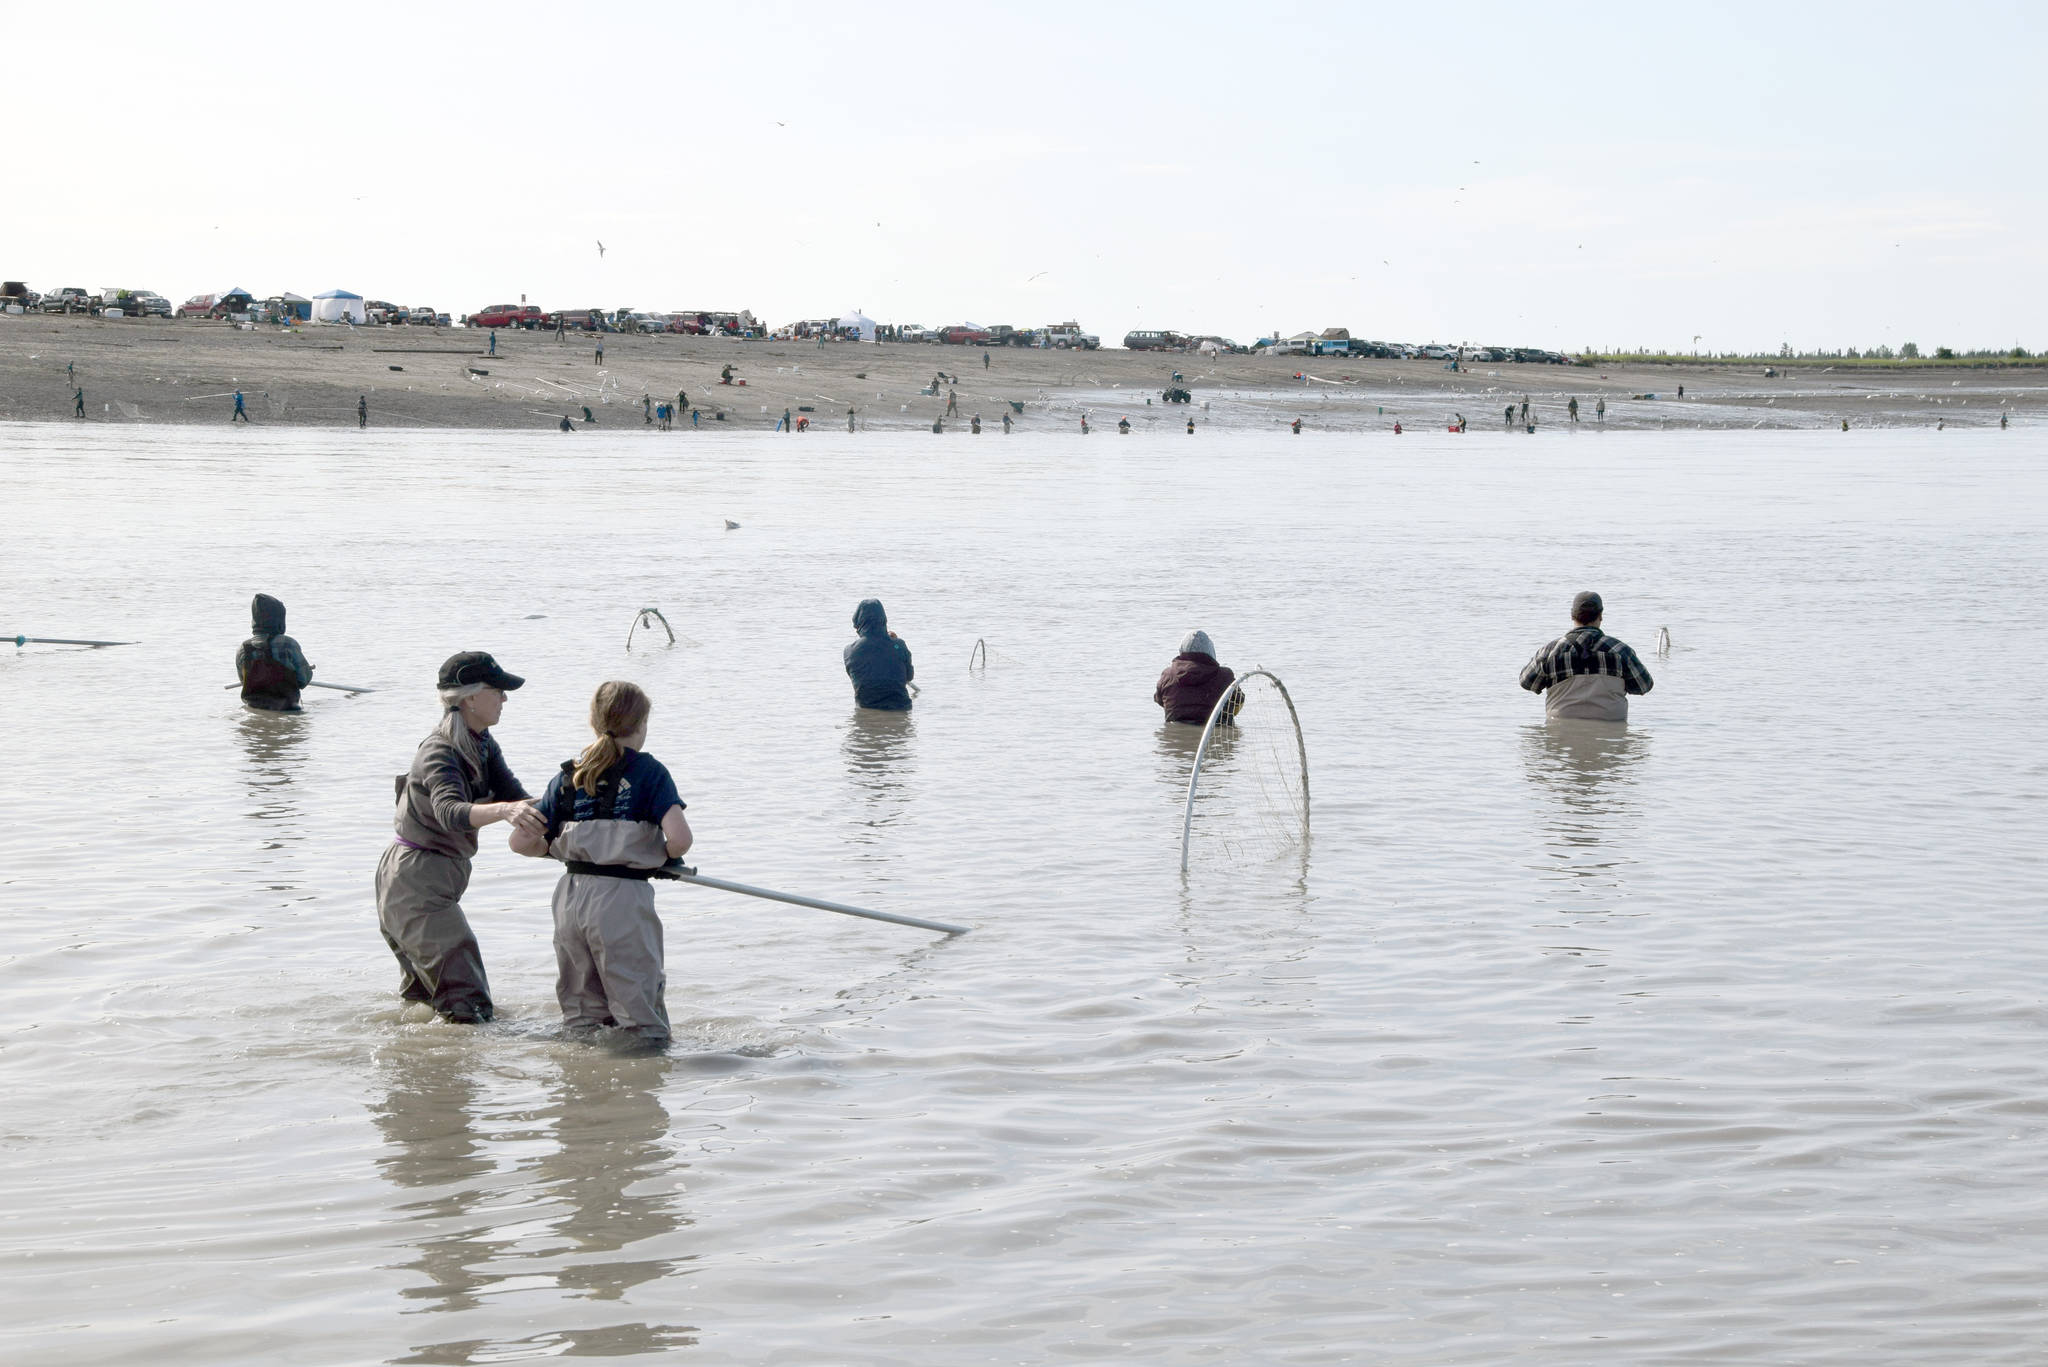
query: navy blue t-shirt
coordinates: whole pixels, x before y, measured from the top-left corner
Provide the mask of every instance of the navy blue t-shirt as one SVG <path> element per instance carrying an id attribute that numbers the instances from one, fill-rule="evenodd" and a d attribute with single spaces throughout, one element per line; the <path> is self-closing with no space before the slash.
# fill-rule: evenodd
<path id="1" fill-rule="evenodd" d="M 562 812 L 561 793 L 570 782 L 568 772 L 559 770 L 549 782 L 537 807 L 547 822 L 547 838 L 553 840 L 567 822 L 603 819 L 646 822 L 658 827 L 669 808 L 685 806 L 666 767 L 645 752 L 627 750 L 623 759 L 609 773 L 618 773 L 619 781 L 613 808 L 609 813 L 596 812 L 596 797 L 574 787 L 573 812 Z"/>

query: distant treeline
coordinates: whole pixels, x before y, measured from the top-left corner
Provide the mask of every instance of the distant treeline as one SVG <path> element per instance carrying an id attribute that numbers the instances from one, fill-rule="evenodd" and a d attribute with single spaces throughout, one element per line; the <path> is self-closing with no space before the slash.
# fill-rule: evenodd
<path id="1" fill-rule="evenodd" d="M 1696 365 L 1815 365 L 1868 367 L 1937 366 L 1974 367 L 2034 366 L 2048 364 L 2048 355 L 2037 355 L 2018 345 L 2003 349 L 1969 349 L 1960 351 L 1941 345 L 1926 355 L 1916 343 L 1908 342 L 1896 350 L 1883 344 L 1863 351 L 1852 347 L 1839 350 L 1795 351 L 1788 343 L 1774 352 L 1705 352 L 1695 353 L 1586 349 L 1581 353 L 1582 363 Z"/>

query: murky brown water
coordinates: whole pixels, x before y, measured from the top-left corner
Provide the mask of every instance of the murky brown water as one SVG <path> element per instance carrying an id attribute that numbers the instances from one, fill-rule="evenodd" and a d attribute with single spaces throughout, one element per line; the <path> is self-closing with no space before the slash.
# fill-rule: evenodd
<path id="1" fill-rule="evenodd" d="M 0 658 L 0 726 L 12 764 L 0 883 L 0 1260 L 8 1361 L 44 1363 L 481 1363 L 576 1355 L 741 1364 L 1528 1362 L 2038 1362 L 2048 1182 L 2042 870 L 2048 494 L 2039 440 L 2019 433 L 1204 439 L 285 434 L 11 427 L 3 437 L 5 631 L 138 639 L 119 651 L 11 647 Z M 370 898 L 396 772 L 433 719 L 436 662 L 475 646 L 530 677 L 498 732 L 531 786 L 578 746 L 593 684 L 634 677 L 656 698 L 651 747 L 678 775 L 706 873 L 976 925 L 959 941 L 684 888 L 665 888 L 675 1054 L 633 1059 L 557 1037 L 545 865 L 513 858 L 489 831 L 470 897 L 503 1015 L 473 1032 L 401 1014 Z M 1188 743 L 1157 723 L 1151 680 L 1189 626 L 1206 626 L 1228 662 L 1279 672 L 1301 708 L 1315 793 L 1313 844 L 1288 857 L 1177 868 Z M 1596 587 L 1659 679 L 1625 733 L 1549 731 L 1513 678 L 1579 587 Z M 300 717 L 250 715 L 222 687 L 255 590 L 278 594 L 321 677 L 383 689 L 356 699 L 315 692 Z M 923 694 L 909 719 L 856 717 L 837 659 L 855 600 L 875 594 L 916 652 Z M 623 649 L 635 609 L 660 605 L 686 643 Z"/>

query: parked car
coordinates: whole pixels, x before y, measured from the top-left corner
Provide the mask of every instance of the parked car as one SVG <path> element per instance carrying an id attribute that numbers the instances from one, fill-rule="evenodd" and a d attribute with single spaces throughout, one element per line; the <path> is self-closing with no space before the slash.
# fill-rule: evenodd
<path id="1" fill-rule="evenodd" d="M 421 306 L 415 306 L 409 310 L 406 321 L 410 325 L 427 326 L 431 327 L 438 326 L 440 316 L 431 307 Z"/>
<path id="2" fill-rule="evenodd" d="M 540 326 L 547 320 L 536 306 L 512 304 L 493 304 L 469 317 L 469 326 L 492 328 L 513 326 L 530 329 Z M 570 313 L 569 326 L 579 326 L 575 313 Z"/>
<path id="3" fill-rule="evenodd" d="M 147 291 L 134 293 L 131 297 L 141 312 L 148 316 L 169 317 L 173 314 L 173 308 L 167 298 Z"/>
<path id="4" fill-rule="evenodd" d="M 176 316 L 180 318 L 217 316 L 219 309 L 219 298 L 213 294 L 202 294 L 191 297 L 176 309 Z"/>
<path id="5" fill-rule="evenodd" d="M 1181 334 L 1169 331 L 1135 331 L 1125 334 L 1124 347 L 1129 350 L 1185 350 L 1187 343 Z"/>
<path id="6" fill-rule="evenodd" d="M 940 334 L 939 340 L 945 344 L 960 345 L 987 345 L 990 341 L 990 333 L 984 329 L 963 324 L 946 327 Z"/>
<path id="7" fill-rule="evenodd" d="M 636 312 L 629 315 L 633 331 L 650 335 L 666 332 L 669 319 L 664 315 L 652 312 Z"/>
<path id="8" fill-rule="evenodd" d="M 44 313 L 89 313 L 92 309 L 92 298 L 84 289 L 77 287 L 64 287 L 44 297 L 39 306 Z"/>
<path id="9" fill-rule="evenodd" d="M 1077 322 L 1070 321 L 1048 326 L 1041 331 L 1046 344 L 1055 348 L 1070 348 L 1090 350 L 1099 349 L 1100 339 L 1096 335 L 1083 332 Z"/>

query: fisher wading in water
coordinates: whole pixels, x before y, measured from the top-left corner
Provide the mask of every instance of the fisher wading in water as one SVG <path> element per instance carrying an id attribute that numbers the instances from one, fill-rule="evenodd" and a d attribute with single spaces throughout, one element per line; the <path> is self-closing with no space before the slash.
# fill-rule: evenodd
<path id="1" fill-rule="evenodd" d="M 255 595 L 251 605 L 252 635 L 238 647 L 235 664 L 243 703 L 258 710 L 298 712 L 301 692 L 312 680 L 314 671 L 295 639 L 285 634 L 286 608 L 279 599 L 260 593 Z"/>
<path id="2" fill-rule="evenodd" d="M 514 852 L 535 857 L 551 856 L 567 865 L 553 895 L 554 945 L 558 969 L 557 994 L 566 1029 L 580 1033 L 615 1027 L 656 1049 L 670 1040 L 670 1024 L 666 1010 L 663 930 L 648 877 L 651 871 L 688 852 L 693 840 L 675 784 L 666 767 L 643 751 L 652 703 L 636 684 L 616 681 L 600 684 L 590 704 L 590 724 L 597 738 L 550 780 L 538 807 L 544 829 L 515 828 L 508 843 Z"/>
<path id="3" fill-rule="evenodd" d="M 886 612 L 878 599 L 862 599 L 851 620 L 860 638 L 844 647 L 843 660 L 846 673 L 853 682 L 857 707 L 888 711 L 908 711 L 912 705 L 908 686 L 915 676 L 910 648 L 887 626 Z"/>
<path id="4" fill-rule="evenodd" d="M 408 773 L 396 779 L 395 837 L 377 866 L 376 893 L 380 928 L 401 969 L 400 994 L 406 1000 L 430 1003 L 445 1021 L 470 1024 L 491 1020 L 494 1010 L 479 946 L 460 905 L 478 846 L 477 828 L 509 820 L 522 832 L 540 833 L 544 823 L 489 730 L 500 718 L 508 692 L 523 686 L 524 679 L 508 673 L 485 651 L 465 651 L 443 662 L 437 683 L 444 714 L 440 724 L 421 742 Z"/>
<path id="5" fill-rule="evenodd" d="M 1235 682 L 1234 672 L 1217 660 L 1213 643 L 1204 631 L 1196 630 L 1187 634 L 1180 644 L 1177 655 L 1164 669 L 1155 687 L 1154 700 L 1164 711 L 1166 721 L 1201 726 L 1206 724 L 1218 701 Z M 1236 711 L 1234 706 L 1224 719 L 1227 724 Z"/>
<path id="6" fill-rule="evenodd" d="M 1626 722 L 1628 714 L 1628 696 L 1648 694 L 1655 683 L 1631 647 L 1600 630 L 1604 608 L 1600 594 L 1589 591 L 1577 593 L 1570 606 L 1574 628 L 1538 650 L 1519 675 L 1522 689 L 1543 694 L 1547 718 Z"/>

